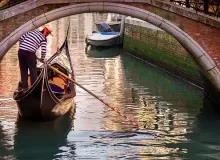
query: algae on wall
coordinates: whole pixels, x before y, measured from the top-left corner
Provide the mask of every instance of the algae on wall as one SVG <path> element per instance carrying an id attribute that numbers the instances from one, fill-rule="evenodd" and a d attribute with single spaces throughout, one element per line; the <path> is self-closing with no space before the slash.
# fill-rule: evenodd
<path id="1" fill-rule="evenodd" d="M 172 73 L 200 86 L 203 86 L 203 82 L 198 67 L 191 56 L 180 44 L 176 39 L 167 33 L 161 30 L 157 30 L 143 27 L 130 24 L 126 24 L 125 31 L 124 39 L 124 43 L 123 47 L 124 51 L 129 53 L 140 58 L 150 62 Z"/>

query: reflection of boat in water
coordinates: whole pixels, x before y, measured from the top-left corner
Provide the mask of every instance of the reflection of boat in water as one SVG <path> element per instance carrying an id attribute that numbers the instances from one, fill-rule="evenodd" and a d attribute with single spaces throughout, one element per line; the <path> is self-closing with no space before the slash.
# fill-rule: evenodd
<path id="1" fill-rule="evenodd" d="M 119 56 L 122 49 L 121 48 L 117 46 L 111 47 L 101 47 L 87 46 L 86 48 L 86 52 L 88 57 L 99 58 L 111 58 Z"/>
<path id="2" fill-rule="evenodd" d="M 58 154 L 64 152 L 59 148 L 67 145 L 67 136 L 73 126 L 73 117 L 75 113 L 75 112 L 74 108 L 71 108 L 68 113 L 60 117 L 53 121 L 45 122 L 37 122 L 35 123 L 27 121 L 23 121 L 22 119 L 18 119 L 16 125 L 16 132 L 14 138 L 14 151 L 16 158 L 21 159 L 40 159 L 38 160 L 47 159 L 51 159 L 60 158 L 58 157 L 63 155 Z M 71 150 L 74 150 L 74 145 L 71 145 Z M 73 152 L 70 153 L 73 154 Z"/>
<path id="3" fill-rule="evenodd" d="M 51 120 L 56 118 L 64 114 L 74 105 L 75 89 L 74 84 L 59 74 L 50 69 L 47 65 L 43 65 L 43 67 L 38 68 L 39 72 L 38 78 L 31 87 L 30 82 L 30 75 L 29 78 L 29 86 L 28 90 L 22 92 L 18 91 L 14 91 L 14 97 L 13 97 L 16 101 L 19 111 L 20 116 L 30 119 L 39 120 Z M 51 65 L 71 78 L 74 78 L 72 65 L 68 49 L 68 44 L 67 39 L 64 42 L 64 43 L 60 49 L 60 52 L 55 53 L 47 62 L 50 66 Z"/>
<path id="4" fill-rule="evenodd" d="M 9 149 L 10 147 L 11 146 L 7 143 L 11 140 L 10 139 L 7 135 L 8 135 L 8 132 L 4 130 L 4 126 L 5 125 L 1 124 L 1 120 L 0 122 L 0 159 L 6 159 L 6 157 L 10 154 L 11 150 Z"/>

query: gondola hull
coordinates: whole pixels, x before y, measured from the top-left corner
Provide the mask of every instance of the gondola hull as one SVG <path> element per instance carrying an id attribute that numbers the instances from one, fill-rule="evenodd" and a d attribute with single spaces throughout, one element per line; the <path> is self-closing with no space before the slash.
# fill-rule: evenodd
<path id="1" fill-rule="evenodd" d="M 40 121 L 46 121 L 53 120 L 60 116 L 64 115 L 70 108 L 75 107 L 74 101 L 75 91 L 73 84 L 72 85 L 71 92 L 62 96 L 62 99 L 58 99 L 57 97 L 50 88 L 48 81 L 47 72 L 47 68 L 45 67 L 46 68 L 42 69 L 41 73 L 38 77 L 38 78 L 31 88 L 24 92 L 14 92 L 14 96 L 13 97 L 16 101 L 19 112 L 19 116 L 24 118 L 26 119 Z"/>
<path id="2" fill-rule="evenodd" d="M 42 105 L 41 105 L 39 96 L 35 96 L 31 94 L 31 95 L 20 101 L 16 101 L 19 112 L 19 116 L 24 118 L 26 119 L 40 121 L 47 121 L 55 119 L 65 114 L 70 108 L 75 107 L 74 100 L 74 98 L 69 98 L 61 102 L 57 103 L 50 97 L 44 98 Z"/>

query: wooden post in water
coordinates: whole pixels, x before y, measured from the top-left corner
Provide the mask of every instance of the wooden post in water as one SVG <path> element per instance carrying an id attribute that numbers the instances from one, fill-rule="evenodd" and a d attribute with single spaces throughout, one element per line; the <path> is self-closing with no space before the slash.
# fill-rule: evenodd
<path id="1" fill-rule="evenodd" d="M 204 0 L 204 13 L 207 14 L 208 12 L 209 4 L 209 0 Z"/>
<path id="2" fill-rule="evenodd" d="M 120 30 L 120 44 L 122 47 L 124 38 L 125 22 L 125 15 L 122 15 L 121 23 Z"/>
<path id="3" fill-rule="evenodd" d="M 189 8 L 190 8 L 190 5 L 189 0 L 186 0 L 186 7 Z"/>

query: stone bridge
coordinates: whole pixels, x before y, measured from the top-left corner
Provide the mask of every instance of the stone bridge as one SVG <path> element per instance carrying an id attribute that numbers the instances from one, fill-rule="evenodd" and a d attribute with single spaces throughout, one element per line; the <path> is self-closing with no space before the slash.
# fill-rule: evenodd
<path id="1" fill-rule="evenodd" d="M 10 8 L 0 11 L 0 58 L 2 58 L 9 49 L 18 41 L 19 37 L 28 31 L 35 29 L 47 23 L 60 18 L 76 14 L 91 12 L 109 12 L 122 14 L 138 18 L 148 22 L 164 30 L 176 38 L 182 45 L 192 56 L 201 69 L 201 71 L 215 91 L 220 92 L 220 53 L 219 55 L 220 47 L 220 20 L 201 14 L 199 14 L 192 10 L 176 6 L 169 3 L 158 0 L 92 0 L 29 0 Z"/>

